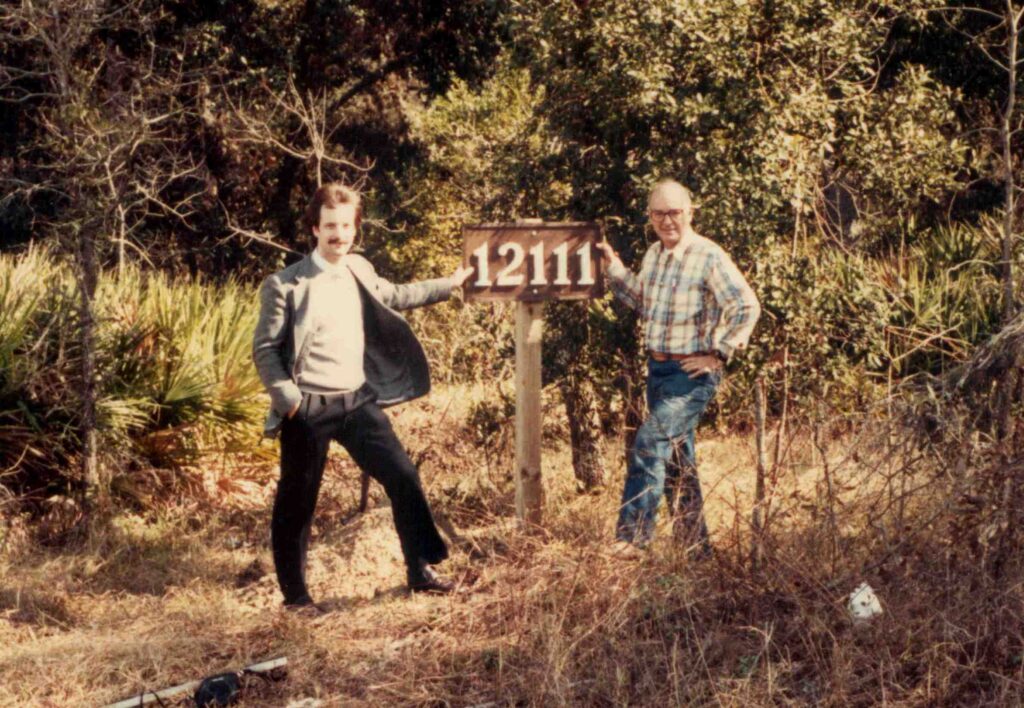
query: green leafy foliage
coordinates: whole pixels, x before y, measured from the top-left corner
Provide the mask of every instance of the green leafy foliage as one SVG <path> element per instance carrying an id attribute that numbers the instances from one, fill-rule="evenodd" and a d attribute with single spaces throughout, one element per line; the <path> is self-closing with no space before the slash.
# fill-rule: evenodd
<path id="1" fill-rule="evenodd" d="M 940 373 L 950 363 L 964 360 L 973 346 L 984 341 L 997 330 L 999 319 L 999 282 L 997 270 L 998 244 L 988 233 L 991 229 L 956 224 L 923 232 L 904 255 L 878 261 L 875 278 L 884 285 L 891 303 L 891 317 L 888 333 L 889 356 L 897 373 L 904 375 L 920 372 Z"/>
<path id="2" fill-rule="evenodd" d="M 933 0 L 865 3 L 842 0 L 623 3 L 525 0 L 441 5 L 418 2 L 301 3 L 243 2 L 226 14 L 223 3 L 140 3 L 125 15 L 59 4 L 60 17 L 81 17 L 66 53 L 52 51 L 21 8 L 4 9 L 3 98 L 25 97 L 2 122 L 26 129 L 0 146 L 16 192 L 0 200 L 0 219 L 45 240 L 63 223 L 108 235 L 125 228 L 124 241 L 101 238 L 110 265 L 116 242 L 127 248 L 126 261 L 147 261 L 168 273 L 263 274 L 285 257 L 246 238 L 253 233 L 304 251 L 309 244 L 297 216 L 317 176 L 360 181 L 366 190 L 365 250 L 384 275 L 399 281 L 448 274 L 460 261 L 462 224 L 527 218 L 600 221 L 610 242 L 634 269 L 653 237 L 644 225 L 647 191 L 662 176 L 678 177 L 697 195 L 696 229 L 727 248 L 760 295 L 766 312 L 719 408 L 724 420 L 748 410 L 752 378 L 766 370 L 774 380 L 772 408 L 825 395 L 851 409 L 873 395 L 873 382 L 942 370 L 995 330 L 997 254 L 983 189 L 995 155 L 987 130 L 999 84 L 987 66 L 984 92 L 970 89 L 949 27 L 971 29 L 966 14 L 938 15 Z M 111 446 L 165 461 L 188 458 L 217 430 L 232 431 L 253 415 L 256 385 L 247 354 L 248 292 L 228 279 L 219 291 L 198 280 L 175 281 L 128 268 L 100 286 L 103 428 L 134 445 Z M 53 455 L 74 455 L 74 406 L 51 404 L 67 394 L 78 358 L 73 285 L 61 268 L 39 254 L 24 257 L 30 271 L 8 273 L 0 316 L 4 414 L 25 437 L 45 428 L 61 431 Z M 545 381 L 561 387 L 589 382 L 609 430 L 637 411 L 642 344 L 634 316 L 607 298 L 584 305 L 555 304 L 546 311 Z M 411 313 L 439 381 L 504 379 L 512 373 L 512 315 L 507 305 L 452 305 Z M 70 67 L 67 102 L 50 96 L 61 67 Z M 44 292 L 30 286 L 32 269 L 53 269 Z M 320 145 L 307 120 L 315 108 L 324 131 Z M 933 52 L 921 43 L 930 37 L 946 38 Z"/>
<path id="3" fill-rule="evenodd" d="M 136 258 L 171 271 L 217 273 L 260 270 L 265 251 L 249 248 L 251 235 L 297 250 L 307 246 L 299 218 L 309 194 L 324 179 L 363 183 L 371 172 L 382 204 L 401 200 L 391 188 L 391 176 L 411 155 L 402 102 L 443 93 L 457 76 L 474 82 L 488 75 L 499 46 L 503 2 L 486 0 L 444 4 L 419 0 L 338 2 L 286 0 L 273 1 L 84 3 L 60 0 L 46 4 L 5 4 L 0 11 L 0 98 L 5 104 L 0 154 L 4 199 L 0 200 L 0 246 L 47 238 L 59 243 L 70 222 L 101 235 L 99 257 L 103 263 Z"/>
<path id="4" fill-rule="evenodd" d="M 935 332 L 922 311 L 901 315 L 903 301 L 880 276 L 910 222 L 915 234 L 939 228 L 928 207 L 958 191 L 969 156 L 955 109 L 960 95 L 911 61 L 881 76 L 880 55 L 895 22 L 931 3 L 890 3 L 870 8 L 844 0 L 711 3 L 577 3 L 519 2 L 511 15 L 511 51 L 491 80 L 475 90 L 461 84 L 419 114 L 412 127 L 431 158 L 412 180 L 427 197 L 418 208 L 434 234 L 450 233 L 454 249 L 458 223 L 526 215 L 565 220 L 600 219 L 612 244 L 634 268 L 652 239 L 644 228 L 647 190 L 661 176 L 674 176 L 693 188 L 698 198 L 697 230 L 724 245 L 750 277 L 766 312 L 722 409 L 745 411 L 752 377 L 765 366 L 788 381 L 786 395 L 801 399 L 825 395 L 858 407 L 871 395 L 871 383 L 895 371 L 899 376 L 936 363 L 903 356 L 913 344 L 896 336 L 897 328 Z M 624 364 L 637 358 L 638 337 L 634 317 L 615 305 L 596 303 L 588 309 L 565 304 L 550 307 L 545 378 L 554 382 L 587 376 L 608 400 L 624 393 L 637 374 Z M 942 290 L 936 273 L 927 273 L 929 288 Z M 957 355 L 958 349 L 931 350 L 941 358 Z M 609 404 L 607 414 L 635 404 Z M 837 200 L 846 200 L 845 213 L 838 213 Z"/>
<path id="5" fill-rule="evenodd" d="M 263 390 L 251 361 L 251 339 L 257 315 L 257 302 L 253 288 L 231 281 L 215 286 L 198 280 L 178 281 L 128 268 L 119 278 L 109 274 L 101 280 L 97 295 L 98 336 L 97 365 L 99 388 L 98 426 L 107 462 L 139 460 L 148 464 L 173 465 L 187 463 L 212 446 L 222 449 L 253 433 L 253 426 L 264 410 Z M 80 374 L 80 355 L 75 336 L 76 301 L 70 270 L 46 251 L 35 249 L 20 258 L 0 257 L 0 288 L 4 306 L 0 324 L 0 465 L 16 474 L 13 486 L 31 490 L 71 483 L 63 474 L 80 448 L 77 429 L 79 409 L 74 383 Z"/>
<path id="6" fill-rule="evenodd" d="M 18 259 L 0 257 L 0 467 L 6 476 L 21 473 L 31 476 L 50 476 L 65 465 L 74 452 L 74 404 L 68 401 L 67 366 L 75 356 L 76 346 L 69 333 L 75 314 L 74 284 L 57 266 L 45 250 L 32 249 Z"/>
<path id="7" fill-rule="evenodd" d="M 813 258 L 804 253 L 794 257 L 787 251 L 775 248 L 758 255 L 751 279 L 755 284 L 763 310 L 762 320 L 750 342 L 749 351 L 735 371 L 740 383 L 729 390 L 735 395 L 746 396 L 753 378 L 764 367 L 779 371 L 778 378 L 789 377 L 788 395 L 799 405 L 828 393 L 828 397 L 843 410 L 851 411 L 861 408 L 870 392 L 862 378 L 885 369 L 884 331 L 889 319 L 888 304 L 882 285 L 870 277 L 870 265 L 862 258 L 837 251 Z M 725 399 L 723 408 L 742 411 L 748 407 L 746 401 Z"/>

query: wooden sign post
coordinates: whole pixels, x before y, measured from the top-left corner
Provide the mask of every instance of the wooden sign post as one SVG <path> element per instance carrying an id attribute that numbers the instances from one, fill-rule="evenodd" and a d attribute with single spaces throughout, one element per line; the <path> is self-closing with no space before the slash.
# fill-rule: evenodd
<path id="1" fill-rule="evenodd" d="M 603 284 L 598 253 L 593 245 L 602 239 L 600 226 L 588 223 L 545 223 L 537 219 L 512 223 L 464 226 L 464 265 L 474 268 L 474 273 L 464 286 L 467 301 L 517 301 L 515 334 L 516 340 L 516 414 L 515 431 L 516 501 L 517 519 L 532 526 L 541 524 L 544 497 L 541 464 L 542 409 L 541 400 L 541 346 L 543 331 L 543 302 L 555 299 L 586 299 L 600 295 Z"/>
<path id="2" fill-rule="evenodd" d="M 516 310 L 515 341 L 516 360 L 515 366 L 516 407 L 515 430 L 516 499 L 516 518 L 529 524 L 540 525 L 544 498 L 541 468 L 542 416 L 541 390 L 542 386 L 542 370 L 543 302 L 518 302 Z"/>

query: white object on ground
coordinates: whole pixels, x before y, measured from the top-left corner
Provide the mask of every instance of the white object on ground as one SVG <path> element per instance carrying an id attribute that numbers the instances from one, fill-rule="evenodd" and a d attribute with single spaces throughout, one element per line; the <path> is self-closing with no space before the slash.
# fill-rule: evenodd
<path id="1" fill-rule="evenodd" d="M 150 703 L 160 701 L 162 706 L 162 699 L 194 691 L 202 681 L 196 680 L 158 691 L 152 691 L 143 693 L 104 707 L 107 708 L 134 708 L 138 706 L 144 706 Z M 255 673 L 267 672 L 280 667 L 286 666 L 288 662 L 286 657 L 278 658 L 247 666 L 244 670 Z"/>
<path id="2" fill-rule="evenodd" d="M 848 609 L 852 617 L 855 622 L 864 622 L 882 614 L 883 610 L 877 597 L 873 589 L 867 582 L 862 582 L 850 595 L 848 605 Z"/>

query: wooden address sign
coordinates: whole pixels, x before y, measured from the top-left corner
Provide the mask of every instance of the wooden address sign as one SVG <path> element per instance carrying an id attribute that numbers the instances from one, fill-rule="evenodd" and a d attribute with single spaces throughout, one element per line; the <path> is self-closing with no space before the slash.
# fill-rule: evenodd
<path id="1" fill-rule="evenodd" d="M 463 264 L 475 270 L 463 287 L 467 300 L 484 301 L 512 300 L 535 301 L 558 299 L 585 299 L 599 296 L 604 291 L 600 254 L 593 245 L 601 241 L 601 228 L 598 224 L 574 222 L 538 224 L 491 224 L 463 226 Z"/>

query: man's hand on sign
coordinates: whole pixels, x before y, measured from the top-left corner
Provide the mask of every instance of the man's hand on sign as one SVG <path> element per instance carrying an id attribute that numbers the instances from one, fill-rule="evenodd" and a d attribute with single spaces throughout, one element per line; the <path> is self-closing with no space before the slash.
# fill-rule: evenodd
<path id="1" fill-rule="evenodd" d="M 680 363 L 680 367 L 688 374 L 696 376 L 713 372 L 723 368 L 723 362 L 719 357 L 713 355 L 702 355 L 694 356 L 684 359 Z"/>
<path id="2" fill-rule="evenodd" d="M 609 266 L 617 264 L 621 267 L 622 263 L 618 255 L 606 241 L 601 241 L 594 244 L 597 249 L 602 253 L 603 257 L 607 259 Z"/>
<path id="3" fill-rule="evenodd" d="M 474 272 L 474 268 L 462 266 L 456 269 L 450 277 L 453 288 L 461 287 L 472 273 Z"/>

